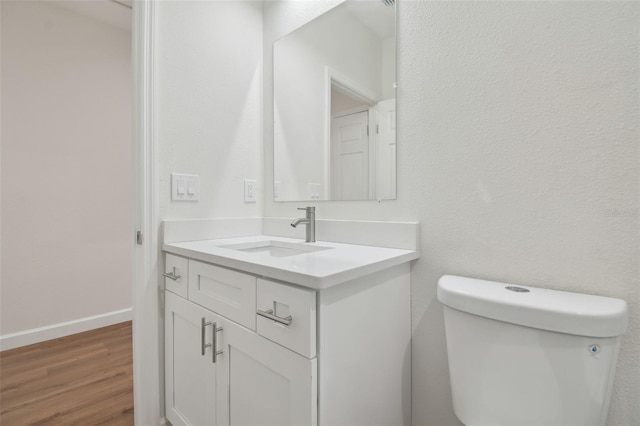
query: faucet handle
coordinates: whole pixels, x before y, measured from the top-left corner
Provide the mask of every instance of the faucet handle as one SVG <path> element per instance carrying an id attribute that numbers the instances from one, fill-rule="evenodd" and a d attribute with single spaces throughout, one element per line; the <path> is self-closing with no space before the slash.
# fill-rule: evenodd
<path id="1" fill-rule="evenodd" d="M 309 206 L 307 207 L 297 208 L 298 210 L 311 211 L 315 211 L 315 206 Z"/>

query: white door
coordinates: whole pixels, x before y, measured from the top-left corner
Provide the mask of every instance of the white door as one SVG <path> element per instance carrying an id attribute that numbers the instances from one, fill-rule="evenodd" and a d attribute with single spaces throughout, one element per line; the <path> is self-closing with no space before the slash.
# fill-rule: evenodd
<path id="1" fill-rule="evenodd" d="M 316 359 L 309 360 L 238 325 L 227 321 L 223 321 L 220 342 L 223 353 L 218 357 L 221 361 L 217 384 L 219 395 L 228 390 L 228 425 L 237 426 L 288 426 L 317 425 L 317 374 Z"/>
<path id="2" fill-rule="evenodd" d="M 333 118 L 331 126 L 331 200 L 368 200 L 369 184 L 369 148 L 368 125 L 368 111 L 356 113 Z"/>
<path id="3" fill-rule="evenodd" d="M 396 199 L 396 108 L 395 99 L 389 99 L 378 103 L 375 109 L 376 115 L 376 199 Z"/>
<path id="4" fill-rule="evenodd" d="M 165 292 L 165 392 L 166 416 L 173 426 L 184 425 L 211 426 L 217 425 L 216 418 L 216 378 L 217 364 L 213 364 L 213 356 L 211 344 L 213 337 L 213 325 L 217 318 L 213 313 L 169 292 Z"/>

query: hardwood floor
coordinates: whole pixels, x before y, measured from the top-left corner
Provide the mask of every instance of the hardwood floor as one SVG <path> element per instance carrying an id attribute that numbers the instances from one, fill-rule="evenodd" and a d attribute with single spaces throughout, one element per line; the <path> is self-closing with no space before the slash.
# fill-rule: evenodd
<path id="1" fill-rule="evenodd" d="M 24 347 L 0 352 L 0 426 L 24 425 L 133 425 L 132 322 L 126 322 L 111 326 Z"/>

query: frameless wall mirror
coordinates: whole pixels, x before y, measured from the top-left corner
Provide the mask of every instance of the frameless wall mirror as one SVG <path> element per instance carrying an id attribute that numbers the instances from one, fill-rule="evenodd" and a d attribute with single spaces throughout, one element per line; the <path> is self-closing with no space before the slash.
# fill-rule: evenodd
<path id="1" fill-rule="evenodd" d="M 396 81 L 395 0 L 347 0 L 275 42 L 273 47 L 274 63 L 274 201 L 339 200 L 371 200 L 392 199 L 396 198 L 396 110 L 395 91 Z"/>

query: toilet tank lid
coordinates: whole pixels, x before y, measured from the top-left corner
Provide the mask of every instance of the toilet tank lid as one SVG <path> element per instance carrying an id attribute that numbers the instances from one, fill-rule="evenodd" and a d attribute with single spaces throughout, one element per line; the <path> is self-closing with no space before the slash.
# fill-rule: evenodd
<path id="1" fill-rule="evenodd" d="M 621 299 L 561 291 L 454 276 L 444 275 L 438 282 L 437 298 L 443 304 L 458 310 L 497 320 L 530 327 L 569 334 L 596 337 L 612 337 L 624 334 L 628 324 L 627 303 Z"/>

